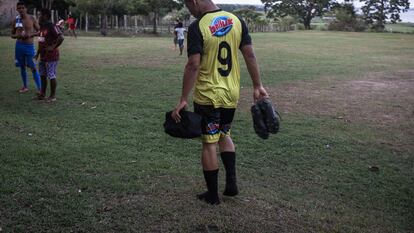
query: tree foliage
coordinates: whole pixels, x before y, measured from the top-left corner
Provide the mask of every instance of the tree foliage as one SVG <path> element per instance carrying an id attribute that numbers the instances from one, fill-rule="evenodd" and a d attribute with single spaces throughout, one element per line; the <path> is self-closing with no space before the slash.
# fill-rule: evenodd
<path id="1" fill-rule="evenodd" d="M 335 18 L 332 22 L 330 22 L 328 26 L 328 30 L 343 31 L 363 31 L 367 28 L 366 27 L 365 23 L 357 16 L 355 8 L 353 4 L 351 3 L 334 3 L 331 8 L 331 12 Z"/>
<path id="2" fill-rule="evenodd" d="M 253 27 L 254 26 L 252 25 L 263 24 L 262 14 L 256 11 L 254 6 L 242 9 L 234 10 L 233 13 L 242 18 L 246 23 L 248 27 L 248 28 L 252 29 Z"/>
<path id="3" fill-rule="evenodd" d="M 330 6 L 330 0 L 261 0 L 265 4 L 265 8 L 268 13 L 268 17 L 274 18 L 279 17 L 284 17 L 290 15 L 296 17 L 300 19 L 304 25 L 306 29 L 311 29 L 310 24 L 312 19 L 317 16 L 321 16 Z"/>
<path id="4" fill-rule="evenodd" d="M 60 12 L 62 12 L 68 9 L 72 6 L 75 6 L 76 4 L 75 0 L 26 0 L 25 3 L 29 8 L 33 8 L 40 9 L 45 8 L 53 10 L 57 10 Z"/>
<path id="5" fill-rule="evenodd" d="M 379 31 L 384 30 L 386 21 L 389 19 L 392 23 L 395 23 L 401 21 L 400 16 L 401 11 L 404 12 L 408 10 L 410 5 L 409 0 L 361 0 L 359 1 L 364 2 L 364 6 L 361 8 L 363 12 L 364 18 L 367 23 L 371 25 L 372 29 Z"/>
<path id="6" fill-rule="evenodd" d="M 157 33 L 157 21 L 160 16 L 164 16 L 165 15 L 169 12 L 174 9 L 180 9 L 182 6 L 182 4 L 174 0 L 138 0 L 138 2 L 140 2 L 138 6 L 148 14 L 152 14 L 153 16 L 153 33 Z"/>

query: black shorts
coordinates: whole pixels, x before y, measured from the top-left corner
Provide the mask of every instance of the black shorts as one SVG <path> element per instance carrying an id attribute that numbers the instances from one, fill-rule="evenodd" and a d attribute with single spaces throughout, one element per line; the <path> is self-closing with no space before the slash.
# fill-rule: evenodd
<path id="1" fill-rule="evenodd" d="M 214 143 L 219 141 L 221 137 L 230 136 L 231 126 L 234 116 L 235 112 L 235 108 L 216 108 L 212 105 L 200 105 L 194 102 L 194 112 L 198 114 L 202 117 L 202 141 L 208 143 Z"/>

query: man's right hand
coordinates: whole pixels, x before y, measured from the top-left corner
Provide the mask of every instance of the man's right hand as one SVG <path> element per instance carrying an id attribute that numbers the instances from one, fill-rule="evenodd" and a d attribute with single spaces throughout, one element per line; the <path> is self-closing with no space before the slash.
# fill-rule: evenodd
<path id="1" fill-rule="evenodd" d="M 269 96 L 267 92 L 263 86 L 258 86 L 260 87 L 254 87 L 253 98 L 254 98 L 254 102 L 258 102 L 257 101 L 265 98 L 269 98 Z"/>
<path id="2" fill-rule="evenodd" d="M 172 113 L 172 117 L 176 122 L 180 122 L 181 118 L 180 114 L 179 113 L 181 110 L 187 106 L 187 101 L 182 99 L 181 99 L 177 105 L 176 106 Z"/>

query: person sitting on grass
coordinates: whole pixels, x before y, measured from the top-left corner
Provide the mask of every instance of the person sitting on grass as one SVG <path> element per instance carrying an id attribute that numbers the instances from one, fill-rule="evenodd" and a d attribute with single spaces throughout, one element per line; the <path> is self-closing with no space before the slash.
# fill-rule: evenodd
<path id="1" fill-rule="evenodd" d="M 39 100 L 45 99 L 47 87 L 47 79 L 51 80 L 50 81 L 51 91 L 50 96 L 46 99 L 48 102 L 52 102 L 56 101 L 56 89 L 57 85 L 56 76 L 56 69 L 58 64 L 59 58 L 59 50 L 58 48 L 62 43 L 64 39 L 63 34 L 58 26 L 51 22 L 51 11 L 47 9 L 42 9 L 40 17 L 40 33 L 39 40 L 38 51 L 36 55 L 36 59 L 39 59 L 39 55 L 40 57 L 39 67 L 41 78 L 42 86 L 40 95 L 38 97 Z"/>

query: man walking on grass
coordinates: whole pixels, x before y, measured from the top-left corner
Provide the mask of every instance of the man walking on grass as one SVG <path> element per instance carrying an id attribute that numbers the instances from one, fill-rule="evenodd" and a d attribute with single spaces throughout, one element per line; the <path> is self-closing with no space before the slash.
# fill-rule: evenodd
<path id="1" fill-rule="evenodd" d="M 226 171 L 226 183 L 223 195 L 234 196 L 238 194 L 236 179 L 235 156 L 236 158 L 235 147 L 230 136 L 231 125 L 238 102 L 240 89 L 240 71 L 238 59 L 238 50 L 240 49 L 246 63 L 254 87 L 254 101 L 269 97 L 261 82 L 259 71 L 248 30 L 244 21 L 232 14 L 221 10 L 210 0 L 185 0 L 185 5 L 197 20 L 191 24 L 188 31 L 187 46 L 188 60 L 184 71 L 182 93 L 179 101 L 171 116 L 177 121 L 181 121 L 180 110 L 186 107 L 188 98 L 191 91 L 195 85 L 193 97 L 194 101 L 194 111 L 202 116 L 202 154 L 201 159 L 207 191 L 196 196 L 210 204 L 220 204 L 218 193 L 218 162 L 216 150 L 218 145 L 223 164 Z"/>
<path id="2" fill-rule="evenodd" d="M 44 99 L 46 95 L 47 85 L 47 81 L 49 78 L 51 89 L 50 96 L 46 99 L 48 102 L 52 102 L 56 101 L 56 90 L 57 86 L 56 75 L 56 71 L 59 59 L 59 50 L 58 48 L 64 40 L 63 35 L 59 27 L 51 22 L 51 11 L 47 9 L 42 9 L 40 17 L 40 24 L 41 24 L 39 40 L 38 51 L 36 55 L 36 59 L 40 57 L 39 68 L 41 76 L 42 86 L 41 92 L 37 99 L 41 100 Z"/>

